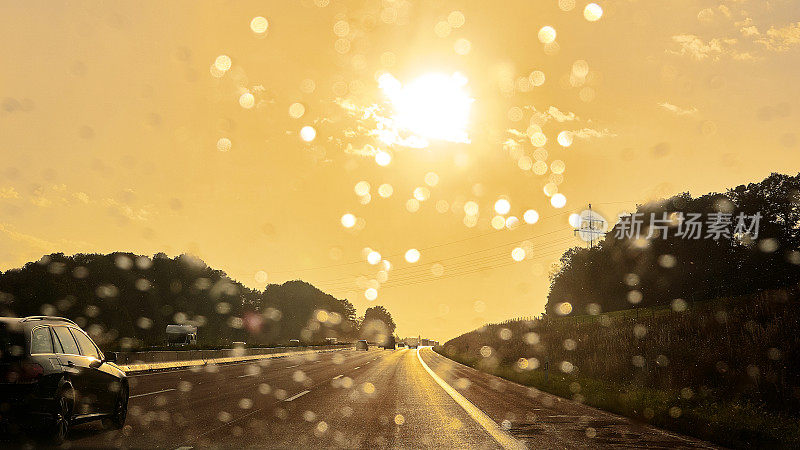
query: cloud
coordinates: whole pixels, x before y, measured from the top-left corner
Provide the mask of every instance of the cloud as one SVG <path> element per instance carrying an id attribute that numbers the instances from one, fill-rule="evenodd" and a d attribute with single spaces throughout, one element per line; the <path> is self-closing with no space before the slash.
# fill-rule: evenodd
<path id="1" fill-rule="evenodd" d="M 49 253 L 59 251 L 70 253 L 84 251 L 95 247 L 84 241 L 75 241 L 67 239 L 58 239 L 53 241 L 17 231 L 13 225 L 6 223 L 0 223 L 0 247 L 3 251 L 0 254 L 0 271 L 3 267 L 7 268 L 19 266 L 29 261 L 38 259 L 44 253 Z"/>
<path id="2" fill-rule="evenodd" d="M 507 130 L 508 133 L 518 138 L 527 138 L 527 134 L 525 132 L 515 129 L 512 128 Z"/>
<path id="3" fill-rule="evenodd" d="M 20 198 L 20 194 L 16 191 L 14 187 L 10 187 L 6 188 L 0 188 L 0 199 L 18 199 Z"/>
<path id="4" fill-rule="evenodd" d="M 49 199 L 45 197 L 41 196 L 37 196 L 30 200 L 31 203 L 36 206 L 41 207 L 49 207 L 53 205 L 53 202 Z"/>
<path id="5" fill-rule="evenodd" d="M 670 112 L 679 116 L 696 116 L 699 112 L 697 108 L 693 107 L 687 109 L 667 102 L 662 102 L 657 105 Z"/>
<path id="6" fill-rule="evenodd" d="M 762 45 L 768 50 L 778 52 L 784 52 L 789 50 L 796 46 L 800 45 L 800 22 L 795 22 L 780 28 L 770 27 L 756 42 Z"/>
<path id="7" fill-rule="evenodd" d="M 376 155 L 379 149 L 370 144 L 366 144 L 362 147 L 353 146 L 352 143 L 349 143 L 345 146 L 344 151 L 346 154 L 350 154 L 368 157 Z"/>
<path id="8" fill-rule="evenodd" d="M 740 29 L 740 33 L 741 32 L 743 36 L 748 37 L 761 35 L 758 29 L 755 25 L 748 25 L 750 26 L 745 26 Z"/>
<path id="9" fill-rule="evenodd" d="M 128 205 L 121 203 L 116 200 L 109 198 L 103 200 L 103 205 L 107 207 L 112 213 L 120 215 L 132 220 L 141 221 L 147 221 L 151 213 L 147 208 L 135 209 Z"/>
<path id="10" fill-rule="evenodd" d="M 83 192 L 77 192 L 72 194 L 72 197 L 81 202 L 85 204 L 89 204 L 90 200 L 87 194 Z"/>
<path id="11" fill-rule="evenodd" d="M 753 55 L 748 52 L 740 52 L 735 47 L 738 42 L 736 38 L 716 38 L 706 41 L 695 35 L 690 34 L 672 35 L 672 41 L 680 47 L 676 50 L 667 49 L 667 53 L 683 56 L 688 56 L 698 61 L 707 60 L 718 61 L 725 55 L 737 60 L 749 60 L 754 59 Z"/>
<path id="12" fill-rule="evenodd" d="M 617 135 L 608 129 L 599 130 L 591 128 L 584 128 L 577 130 L 571 131 L 571 134 L 576 138 L 584 140 L 588 140 L 592 139 L 608 137 L 616 137 Z"/>
<path id="13" fill-rule="evenodd" d="M 561 111 L 557 108 L 551 105 L 548 109 L 548 114 L 554 119 L 558 122 L 573 121 L 578 120 L 578 117 L 572 112 L 565 113 Z"/>
<path id="14" fill-rule="evenodd" d="M 532 122 L 542 125 L 551 120 L 554 120 L 561 123 L 569 121 L 576 121 L 580 119 L 574 112 L 563 112 L 556 107 L 551 105 L 546 111 L 538 111 L 535 106 L 530 105 L 524 108 L 532 111 Z"/>
<path id="15" fill-rule="evenodd" d="M 707 8 L 703 9 L 698 13 L 697 18 L 701 23 L 709 23 L 714 21 L 716 15 L 719 14 L 729 19 L 732 13 L 729 8 L 725 5 L 720 5 L 715 9 L 711 8 Z"/>
<path id="16" fill-rule="evenodd" d="M 0 232 L 12 241 L 20 242 L 31 248 L 38 250 L 53 251 L 59 247 L 56 243 L 30 235 L 14 231 L 12 225 L 0 223 Z"/>

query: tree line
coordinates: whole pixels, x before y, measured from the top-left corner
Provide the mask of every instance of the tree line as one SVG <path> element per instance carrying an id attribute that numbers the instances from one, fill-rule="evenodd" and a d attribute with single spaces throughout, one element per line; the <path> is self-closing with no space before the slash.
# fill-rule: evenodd
<path id="1" fill-rule="evenodd" d="M 250 345 L 278 345 L 296 339 L 309 343 L 320 343 L 331 337 L 346 341 L 377 334 L 394 333 L 395 325 L 390 313 L 382 305 L 369 308 L 362 317 L 357 317 L 355 307 L 346 299 L 339 299 L 301 280 L 269 285 L 262 291 L 251 289 L 195 257 L 185 254 L 172 258 L 161 252 L 152 257 L 121 252 L 107 254 L 77 254 L 71 256 L 55 253 L 0 274 L 0 316 L 57 315 L 73 320 L 90 333 L 104 349 L 128 349 L 157 347 L 165 344 L 165 329 L 167 324 L 189 324 L 198 326 L 198 341 L 201 346 L 224 346 L 236 341 L 243 341 Z"/>
<path id="2" fill-rule="evenodd" d="M 693 302 L 728 296 L 735 296 L 794 285 L 800 281 L 800 174 L 793 176 L 774 173 L 762 181 L 738 186 L 721 193 L 711 193 L 694 198 L 688 193 L 683 193 L 659 202 L 638 205 L 633 217 L 621 218 L 598 245 L 592 248 L 572 248 L 562 255 L 558 269 L 551 274 L 546 315 L 585 314 L 670 304 L 675 301 Z M 698 234 L 687 235 L 689 218 L 698 218 L 707 227 Z M 633 230 L 630 223 L 638 221 L 638 229 Z M 740 219 L 745 218 L 744 227 Z"/>

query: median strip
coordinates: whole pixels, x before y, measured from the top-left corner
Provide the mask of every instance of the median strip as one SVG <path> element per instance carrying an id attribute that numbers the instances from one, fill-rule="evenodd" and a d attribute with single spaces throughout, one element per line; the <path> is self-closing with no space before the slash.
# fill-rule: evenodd
<path id="1" fill-rule="evenodd" d="M 278 353 L 269 353 L 254 355 L 239 356 L 177 361 L 145 363 L 137 363 L 125 365 L 118 365 L 118 367 L 129 375 L 140 373 L 190 368 L 193 367 L 204 366 L 212 364 L 226 364 L 271 359 L 283 358 L 295 355 L 302 355 L 314 353 L 324 353 L 349 349 L 349 347 L 341 347 L 343 348 L 316 350 L 293 351 Z"/>
<path id="2" fill-rule="evenodd" d="M 452 387 L 440 377 L 425 363 L 420 354 L 420 349 L 417 349 L 417 357 L 425 370 L 456 402 L 460 406 L 481 426 L 494 438 L 497 443 L 505 449 L 526 449 L 527 447 L 521 442 L 517 440 L 504 430 L 487 415 Z"/>
<path id="3" fill-rule="evenodd" d="M 176 391 L 175 387 L 170 389 L 166 389 L 158 391 L 147 393 L 132 395 L 129 396 L 129 398 L 134 398 L 147 396 L 166 392 L 175 391 Z"/>
<path id="4" fill-rule="evenodd" d="M 286 402 L 290 402 L 310 392 L 309 390 L 305 390 L 295 395 L 284 400 Z"/>

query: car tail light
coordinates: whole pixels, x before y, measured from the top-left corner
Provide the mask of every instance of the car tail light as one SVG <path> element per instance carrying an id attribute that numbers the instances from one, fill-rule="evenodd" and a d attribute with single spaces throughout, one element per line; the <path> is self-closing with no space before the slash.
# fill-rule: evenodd
<path id="1" fill-rule="evenodd" d="M 21 382 L 35 382 L 39 380 L 44 374 L 44 370 L 42 366 L 36 363 L 22 363 L 22 375 Z"/>
<path id="2" fill-rule="evenodd" d="M 3 382 L 24 384 L 35 383 L 40 379 L 44 373 L 44 370 L 42 366 L 36 363 L 24 363 L 12 366 L 6 372 L 3 377 Z"/>

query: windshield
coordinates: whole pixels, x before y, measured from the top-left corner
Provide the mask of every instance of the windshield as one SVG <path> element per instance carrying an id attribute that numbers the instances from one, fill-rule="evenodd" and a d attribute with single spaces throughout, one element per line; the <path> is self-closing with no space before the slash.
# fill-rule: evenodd
<path id="1" fill-rule="evenodd" d="M 0 0 L 0 324 L 25 323 L 26 336 L 0 328 L 0 358 L 19 378 L 14 405 L 0 391 L 0 429 L 17 409 L 43 421 L 32 433 L 21 418 L 8 426 L 23 436 L 0 447 L 231 448 L 800 448 L 800 0 L 208 0 L 174 1 Z"/>

